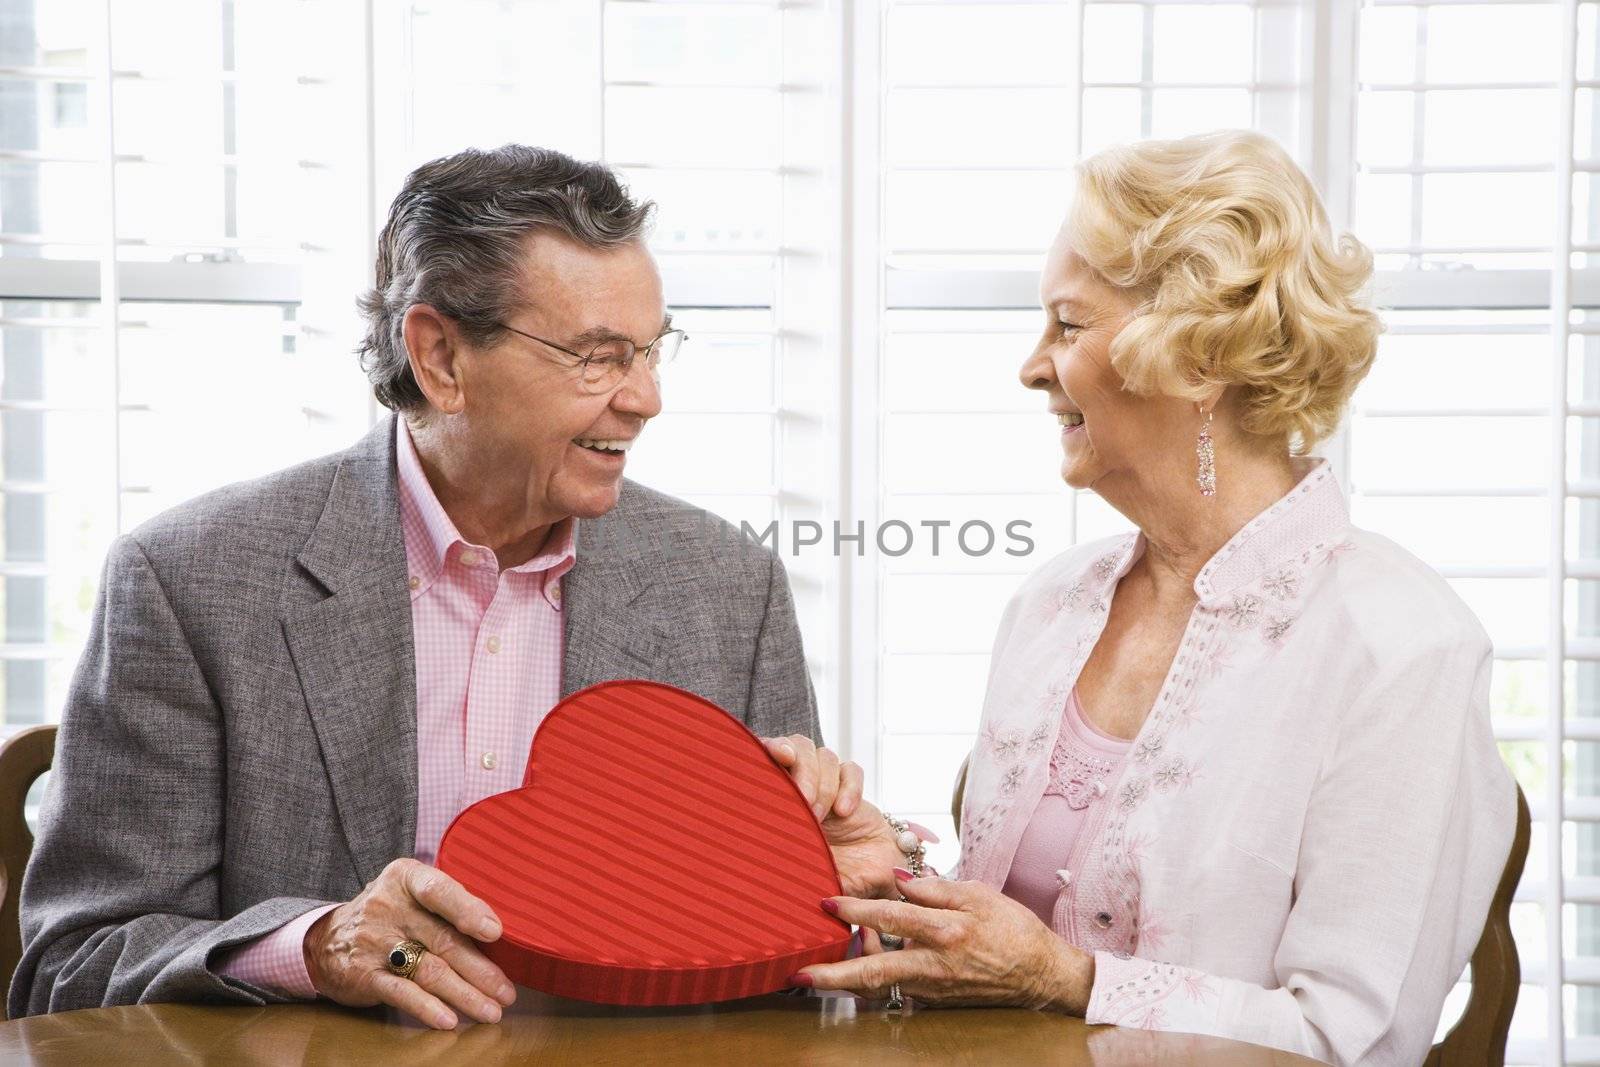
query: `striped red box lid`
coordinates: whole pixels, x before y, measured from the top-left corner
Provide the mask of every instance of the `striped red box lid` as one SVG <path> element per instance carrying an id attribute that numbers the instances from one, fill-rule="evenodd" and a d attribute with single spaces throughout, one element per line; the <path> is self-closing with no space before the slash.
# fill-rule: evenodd
<path id="1" fill-rule="evenodd" d="M 504 935 L 484 950 L 514 982 L 555 995 L 611 1004 L 666 1005 L 728 1000 L 779 990 L 789 976 L 808 964 L 844 959 L 850 927 L 820 910 L 819 900 L 842 892 L 830 852 L 804 797 L 742 722 L 695 694 L 653 681 L 613 681 L 593 686 L 565 698 L 545 717 L 533 740 L 523 787 L 478 801 L 459 815 L 443 837 L 436 864 L 492 907 L 503 922 Z"/>

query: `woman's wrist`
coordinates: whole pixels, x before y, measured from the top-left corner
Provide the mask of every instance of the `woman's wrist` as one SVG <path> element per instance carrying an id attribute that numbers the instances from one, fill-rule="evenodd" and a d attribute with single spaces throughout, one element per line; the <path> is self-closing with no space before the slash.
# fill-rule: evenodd
<path id="1" fill-rule="evenodd" d="M 1080 1018 L 1086 1016 L 1095 976 L 1095 956 L 1057 937 L 1050 998 L 1043 1008 Z"/>
<path id="2" fill-rule="evenodd" d="M 896 867 L 903 867 L 905 863 L 905 856 L 896 843 L 891 831 L 879 839 L 879 852 L 882 861 L 877 865 L 872 884 L 875 896 L 881 898 L 898 899 L 900 895 L 898 887 L 898 881 L 893 872 Z"/>
<path id="3" fill-rule="evenodd" d="M 892 828 L 894 844 L 903 857 L 895 866 L 909 870 L 913 877 L 922 877 L 925 872 L 925 845 L 921 835 L 910 823 L 885 812 L 884 816 L 886 823 Z"/>

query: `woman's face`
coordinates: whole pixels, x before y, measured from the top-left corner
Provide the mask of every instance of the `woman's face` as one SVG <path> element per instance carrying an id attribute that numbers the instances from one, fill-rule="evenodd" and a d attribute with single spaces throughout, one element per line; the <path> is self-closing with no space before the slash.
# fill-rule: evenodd
<path id="1" fill-rule="evenodd" d="M 1199 424 L 1192 404 L 1165 396 L 1139 396 L 1124 390 L 1122 377 L 1113 369 L 1109 356 L 1111 343 L 1135 309 L 1134 297 L 1102 281 L 1073 249 L 1069 227 L 1063 226 L 1049 253 L 1041 279 L 1041 303 L 1046 317 L 1042 336 L 1018 373 L 1024 386 L 1046 392 L 1049 410 L 1060 419 L 1064 481 L 1076 488 L 1115 489 L 1117 483 L 1137 476 L 1141 482 L 1172 462 L 1175 447 L 1191 446 Z"/>

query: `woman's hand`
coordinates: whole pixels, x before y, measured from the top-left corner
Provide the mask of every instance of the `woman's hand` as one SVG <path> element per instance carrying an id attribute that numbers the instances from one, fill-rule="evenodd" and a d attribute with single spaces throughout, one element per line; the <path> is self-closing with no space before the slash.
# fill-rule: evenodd
<path id="1" fill-rule="evenodd" d="M 895 841 L 895 832 L 878 808 L 862 799 L 862 769 L 853 762 L 840 760 L 830 749 L 816 747 L 804 734 L 763 740 L 771 756 L 788 771 L 817 816 L 832 853 L 843 891 L 850 896 L 864 898 L 898 895 L 891 871 L 907 857 Z M 918 824 L 909 824 L 923 841 L 938 842 L 937 836 Z"/>
<path id="2" fill-rule="evenodd" d="M 908 872 L 895 870 L 905 901 L 828 898 L 822 906 L 843 920 L 872 930 L 900 935 L 913 944 L 901 951 L 873 953 L 838 963 L 809 966 L 791 979 L 794 985 L 850 991 L 862 996 L 882 998 L 895 983 L 904 995 L 943 1005 L 1009 1005 L 1084 1015 L 1093 981 L 1093 957 L 1056 936 L 1031 910 L 982 883 L 931 878 L 911 879 Z"/>

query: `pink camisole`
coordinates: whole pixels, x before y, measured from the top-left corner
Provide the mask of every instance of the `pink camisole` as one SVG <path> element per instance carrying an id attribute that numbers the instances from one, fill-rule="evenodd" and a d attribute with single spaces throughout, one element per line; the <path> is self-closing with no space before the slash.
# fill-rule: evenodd
<path id="1" fill-rule="evenodd" d="M 1132 742 L 1108 735 L 1086 721 L 1075 687 L 1068 697 L 1062 723 L 1050 762 L 1050 781 L 1024 831 L 1015 854 L 1003 891 L 1035 912 L 1047 925 L 1051 924 L 1056 901 L 1072 876 L 1071 865 L 1085 832 L 1098 823 L 1105 799 L 1113 790 Z"/>

